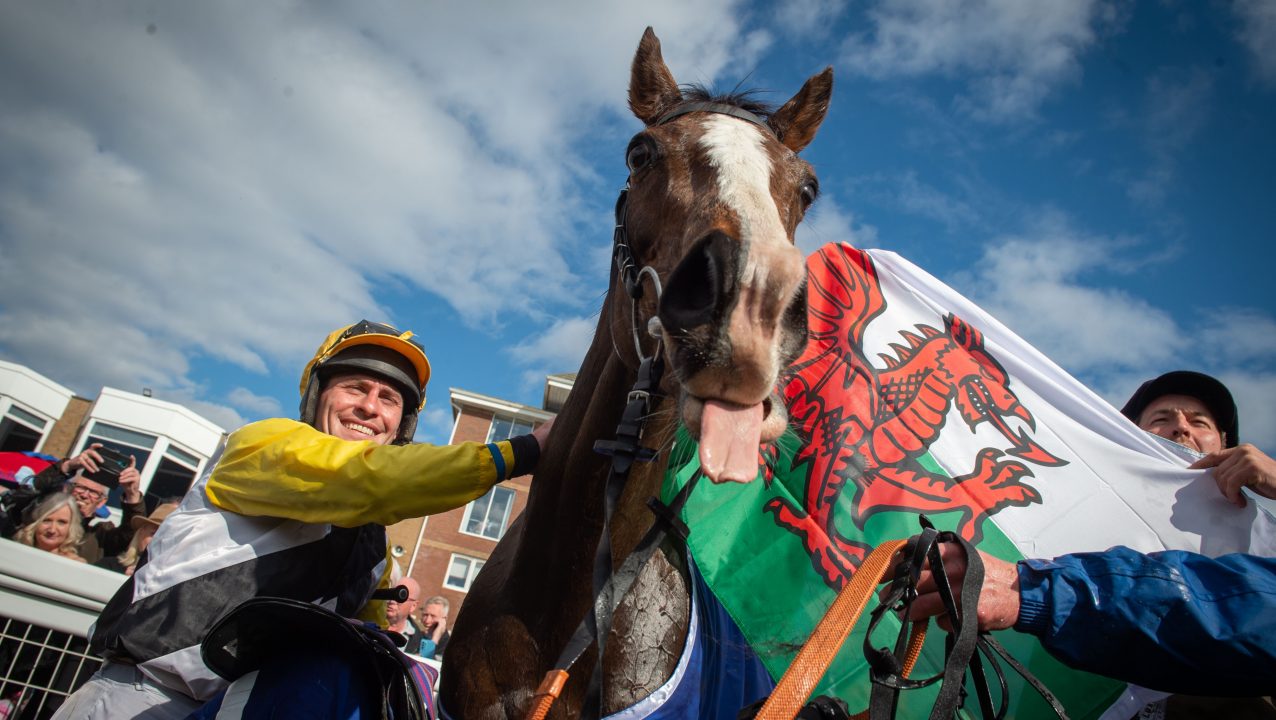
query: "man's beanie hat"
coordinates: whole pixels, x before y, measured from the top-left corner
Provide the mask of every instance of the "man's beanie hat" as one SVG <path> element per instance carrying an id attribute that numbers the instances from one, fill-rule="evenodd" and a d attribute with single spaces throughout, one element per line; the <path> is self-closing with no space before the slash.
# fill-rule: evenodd
<path id="1" fill-rule="evenodd" d="M 1224 433 L 1225 447 L 1237 446 L 1239 426 L 1236 405 L 1229 390 L 1217 379 L 1199 372 L 1180 370 L 1166 373 L 1143 383 L 1120 410 L 1122 414 L 1137 424 L 1144 410 L 1158 398 L 1168 395 L 1181 395 L 1195 398 L 1202 402 L 1213 416 L 1220 432 Z"/>

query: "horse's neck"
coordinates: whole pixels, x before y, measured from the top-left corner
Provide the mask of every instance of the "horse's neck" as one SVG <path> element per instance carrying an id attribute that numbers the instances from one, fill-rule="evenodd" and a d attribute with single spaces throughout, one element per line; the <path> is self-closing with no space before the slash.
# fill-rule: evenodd
<path id="1" fill-rule="evenodd" d="M 555 421 L 551 437 L 541 456 L 524 515 L 521 550 L 537 555 L 520 559 L 539 565 L 547 574 L 563 574 L 562 581 L 572 586 L 583 579 L 586 587 L 592 556 L 602 524 L 603 493 L 610 469 L 610 458 L 593 451 L 596 440 L 613 438 L 637 372 L 618 358 L 607 329 L 601 326 L 581 368 L 570 396 Z M 659 492 L 659 480 L 662 476 L 668 454 L 662 454 L 655 462 L 635 463 L 615 516 L 611 519 L 613 544 L 619 562 L 651 523 L 645 499 Z M 646 429 L 644 445 L 656 447 L 669 433 L 671 399 L 665 399 Z"/>
<path id="2" fill-rule="evenodd" d="M 546 653 L 541 662 L 548 662 L 565 646 L 572 631 L 592 604 L 594 555 L 603 523 L 603 500 L 612 460 L 592 450 L 596 439 L 613 439 L 637 371 L 618 360 L 609 337 L 596 337 L 540 460 L 528 504 L 522 516 L 517 555 L 509 568 L 520 578 L 505 588 L 523 599 L 521 610 L 528 631 Z M 672 564 L 659 555 L 646 563 L 616 614 L 618 626 L 642 626 L 651 632 L 613 634 L 606 659 L 610 681 L 604 684 L 603 705 L 613 710 L 631 705 L 654 691 L 671 675 L 681 653 L 690 611 L 690 596 L 677 561 Z M 609 524 L 613 567 L 619 567 L 653 522 L 646 500 L 660 491 L 674 419 L 673 399 L 663 399 L 646 426 L 642 444 L 662 451 L 653 462 L 634 463 Z"/>

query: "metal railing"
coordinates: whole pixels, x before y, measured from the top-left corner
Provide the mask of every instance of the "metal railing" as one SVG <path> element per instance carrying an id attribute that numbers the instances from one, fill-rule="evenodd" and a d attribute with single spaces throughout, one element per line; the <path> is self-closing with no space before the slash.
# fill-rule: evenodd
<path id="1" fill-rule="evenodd" d="M 76 562 L 8 540 L 0 540 L 0 720 L 49 718 L 70 693 L 87 681 L 102 661 L 88 652 L 87 633 L 104 605 L 125 580 L 124 575 Z"/>

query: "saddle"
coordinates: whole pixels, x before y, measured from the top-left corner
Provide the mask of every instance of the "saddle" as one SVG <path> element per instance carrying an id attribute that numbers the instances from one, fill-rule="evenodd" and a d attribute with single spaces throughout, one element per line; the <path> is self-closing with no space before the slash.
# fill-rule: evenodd
<path id="1" fill-rule="evenodd" d="M 229 612 L 213 625 L 201 646 L 201 656 L 206 665 L 220 676 L 232 682 L 253 671 L 260 670 L 299 652 L 319 651 L 343 658 L 352 672 L 361 674 L 365 687 L 373 688 L 378 696 L 372 700 L 380 718 L 398 720 L 428 720 L 431 716 L 428 686 L 438 679 L 431 667 L 424 677 L 419 677 L 426 668 L 402 654 L 391 637 L 377 628 L 342 616 L 309 602 L 273 597 L 258 597 L 246 601 Z"/>

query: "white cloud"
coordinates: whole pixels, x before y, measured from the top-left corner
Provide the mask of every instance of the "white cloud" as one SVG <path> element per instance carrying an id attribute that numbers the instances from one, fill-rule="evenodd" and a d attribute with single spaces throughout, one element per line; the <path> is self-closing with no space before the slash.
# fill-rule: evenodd
<path id="1" fill-rule="evenodd" d="M 808 255 L 828 243 L 848 243 L 858 248 L 879 248 L 877 228 L 869 224 L 857 223 L 854 214 L 840 206 L 833 197 L 825 194 L 817 202 L 797 229 L 795 243 L 804 255 Z"/>
<path id="2" fill-rule="evenodd" d="M 1270 400 L 1276 397 L 1276 374 L 1238 370 L 1227 370 L 1217 374 L 1218 379 L 1228 387 L 1236 402 L 1239 416 L 1239 441 L 1253 444 L 1270 454 L 1276 455 L 1276 406 Z"/>
<path id="3" fill-rule="evenodd" d="M 1141 171 L 1141 175 L 1131 183 L 1128 192 L 1132 199 L 1154 205 L 1162 203 L 1169 187 L 1176 179 L 1179 155 L 1206 123 L 1213 93 L 1213 81 L 1204 71 L 1198 69 L 1189 72 L 1167 71 L 1149 80 L 1144 111 L 1136 121 L 1142 126 L 1140 134 L 1145 140 L 1149 158 L 1148 166 Z"/>
<path id="4" fill-rule="evenodd" d="M 1222 363 L 1242 365 L 1255 361 L 1269 360 L 1276 357 L 1276 319 L 1257 310 L 1242 308 L 1216 307 L 1209 309 L 1208 315 L 1201 319 L 1207 324 L 1196 336 L 1203 354 Z"/>
<path id="5" fill-rule="evenodd" d="M 244 410 L 255 416 L 263 418 L 268 417 L 279 417 L 283 411 L 280 401 L 274 397 L 259 395 L 243 387 L 237 387 L 229 393 L 227 400 L 233 407 Z"/>
<path id="6" fill-rule="evenodd" d="M 826 36 L 838 18 L 846 10 L 846 4 L 838 0 L 792 0 L 782 3 L 776 3 L 774 9 L 774 17 L 780 28 L 789 35 L 799 37 L 807 36 L 820 37 Z"/>
<path id="7" fill-rule="evenodd" d="M 438 445 L 447 444 L 451 438 L 453 421 L 450 408 L 446 406 L 438 407 L 427 405 L 418 418 L 418 422 L 414 436 L 414 441 Z"/>
<path id="8" fill-rule="evenodd" d="M 593 341 L 598 321 L 598 316 L 568 318 L 557 321 L 544 331 L 526 339 L 511 350 L 518 364 L 534 367 L 529 372 L 543 383 L 545 375 L 576 371 Z"/>
<path id="9" fill-rule="evenodd" d="M 899 0 L 875 3 L 866 12 L 873 29 L 850 36 L 843 45 L 843 62 L 853 71 L 879 80 L 933 74 L 961 79 L 968 84 L 967 93 L 956 100 L 971 116 L 990 121 L 1011 120 L 1031 116 L 1052 91 L 1080 77 L 1079 57 L 1095 43 L 1101 29 L 1120 22 L 1119 5 L 1098 0 L 1077 0 L 1065 2 L 1026 3 L 1015 0 Z"/>
<path id="10" fill-rule="evenodd" d="M 1153 367 L 1185 349 L 1188 343 L 1171 314 L 1116 288 L 1085 285 L 1086 275 L 1110 264 L 1114 246 L 1120 247 L 1121 241 L 1083 236 L 1058 217 L 1048 216 L 1028 235 L 1002 237 L 987 245 L 980 263 L 959 281 L 966 294 L 1055 361 L 1074 373 L 1110 372 L 1128 368 Z"/>
<path id="11" fill-rule="evenodd" d="M 1127 238 L 1092 237 L 1076 230 L 1057 212 L 1045 212 L 1034 228 L 1020 235 L 999 238 L 988 244 L 978 265 L 954 279 L 953 285 L 1060 365 L 1089 384 L 1115 407 L 1120 408 L 1141 383 L 1169 370 L 1188 369 L 1210 373 L 1225 383 L 1235 396 L 1242 418 L 1242 439 L 1276 453 L 1276 410 L 1266 398 L 1276 397 L 1276 375 L 1267 370 L 1276 359 L 1276 317 L 1261 309 L 1220 307 L 1209 298 L 1200 298 L 1201 306 L 1174 313 L 1137 298 L 1120 288 L 1095 285 L 1091 279 L 1099 271 L 1133 273 L 1162 260 L 1142 258 L 1130 261 L 1124 256 L 1141 251 L 1139 244 Z"/>
<path id="12" fill-rule="evenodd" d="M 204 401 L 190 395 L 179 395 L 164 398 L 184 406 L 217 425 L 227 432 L 232 431 L 246 424 L 250 419 L 244 417 L 233 408 L 220 404 Z"/>
<path id="13" fill-rule="evenodd" d="M 1262 82 L 1269 84 L 1276 84 L 1276 5 L 1268 0 L 1235 0 L 1233 7 L 1242 22 L 1242 26 L 1239 31 L 1239 39 L 1251 55 L 1255 73 Z"/>
<path id="14" fill-rule="evenodd" d="M 597 315 L 585 317 L 573 317 L 558 320 L 544 331 L 528 338 L 511 349 L 511 354 L 515 363 L 526 368 L 520 375 L 520 384 L 524 392 L 533 393 L 543 388 L 547 376 L 552 374 L 573 373 L 578 370 L 594 338 L 599 320 Z"/>
<path id="15" fill-rule="evenodd" d="M 105 384 L 202 394 L 207 389 L 190 379 L 194 356 L 257 373 L 298 366 L 332 325 L 358 316 L 394 320 L 386 295 L 444 304 L 471 324 L 540 323 L 549 307 L 579 312 L 582 285 L 574 223 L 595 209 L 579 207 L 580 188 L 600 182 L 580 149 L 632 121 L 624 108 L 628 66 L 644 25 L 653 23 L 681 80 L 709 80 L 767 46 L 765 33 L 743 38 L 731 2 L 666 0 L 635 5 L 584 4 L 569 12 L 513 2 L 397 6 L 392 14 L 273 1 L 232 8 L 215 4 L 85 8 L 49 3 L 6 6 L 0 13 L 0 249 L 0 351 L 87 394 Z"/>
<path id="16" fill-rule="evenodd" d="M 980 212 L 968 202 L 935 186 L 919 180 L 916 171 L 908 170 L 903 172 L 888 174 L 877 173 L 856 178 L 853 183 L 854 192 L 895 209 L 904 214 L 930 219 L 943 225 L 950 233 L 980 225 L 981 219 Z M 991 200 L 985 196 L 986 202 Z"/>
<path id="17" fill-rule="evenodd" d="M 967 203 L 918 180 L 915 172 L 909 171 L 897 179 L 897 192 L 896 199 L 901 209 L 908 213 L 933 219 L 942 223 L 950 230 L 976 223 L 979 217 L 978 212 Z"/>

